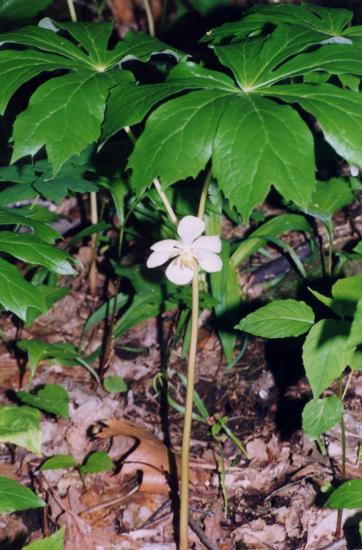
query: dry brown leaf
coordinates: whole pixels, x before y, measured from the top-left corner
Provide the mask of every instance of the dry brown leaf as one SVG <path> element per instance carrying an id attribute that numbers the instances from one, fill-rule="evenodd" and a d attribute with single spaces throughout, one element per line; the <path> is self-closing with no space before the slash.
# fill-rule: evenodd
<path id="1" fill-rule="evenodd" d="M 172 454 L 166 446 L 157 438 L 147 430 L 128 421 L 123 419 L 112 419 L 99 424 L 100 430 L 96 435 L 97 439 L 114 438 L 120 439 L 121 446 L 117 448 L 121 451 L 119 458 L 122 462 L 122 468 L 120 473 L 121 479 L 134 474 L 138 472 L 142 472 L 142 478 L 139 490 L 143 492 L 168 494 L 170 490 L 168 479 L 170 472 L 175 473 L 175 469 L 179 469 L 179 458 Z"/>

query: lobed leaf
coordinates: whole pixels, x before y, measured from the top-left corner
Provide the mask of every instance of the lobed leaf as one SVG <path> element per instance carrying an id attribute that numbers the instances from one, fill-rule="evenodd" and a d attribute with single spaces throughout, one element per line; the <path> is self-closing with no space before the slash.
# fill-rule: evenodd
<path id="1" fill-rule="evenodd" d="M 40 86 L 32 96 L 27 110 L 20 114 L 15 121 L 13 136 L 15 141 L 12 162 L 27 155 L 33 156 L 45 145 L 48 157 L 53 167 L 53 177 L 57 174 L 64 163 L 75 154 L 80 154 L 87 145 L 94 142 L 99 138 L 101 124 L 103 120 L 106 100 L 111 81 L 107 74 L 99 75 L 91 71 L 78 71 L 78 72 L 53 79 Z"/>
<path id="2" fill-rule="evenodd" d="M 314 188 L 314 158 L 312 134 L 296 112 L 287 106 L 270 102 L 263 98 L 246 95 L 228 98 L 224 111 L 219 123 L 213 147 L 213 172 L 219 183 L 221 189 L 230 202 L 241 214 L 246 221 L 255 205 L 263 201 L 272 185 L 287 199 L 293 201 L 301 206 L 306 206 Z"/>

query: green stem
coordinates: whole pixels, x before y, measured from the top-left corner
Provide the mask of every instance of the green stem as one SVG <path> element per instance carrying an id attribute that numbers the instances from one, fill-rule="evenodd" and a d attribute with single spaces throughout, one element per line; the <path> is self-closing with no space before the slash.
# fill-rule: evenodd
<path id="1" fill-rule="evenodd" d="M 181 481 L 180 504 L 180 550 L 188 550 L 189 490 L 189 458 L 192 418 L 193 401 L 195 374 L 198 329 L 199 307 L 199 291 L 198 268 L 195 268 L 192 283 L 192 306 L 191 329 L 191 336 L 189 356 L 188 360 L 187 387 L 184 422 L 182 444 L 181 467 Z"/>
<path id="2" fill-rule="evenodd" d="M 161 183 L 158 178 L 153 179 L 153 183 L 158 193 L 168 215 L 171 222 L 177 225 L 178 222 L 177 217 L 165 193 L 162 189 Z M 133 144 L 135 145 L 136 139 L 130 127 L 126 126 L 124 129 Z"/>
<path id="3" fill-rule="evenodd" d="M 77 17 L 75 8 L 73 0 L 67 0 L 68 7 L 70 16 L 72 22 L 77 22 Z"/>

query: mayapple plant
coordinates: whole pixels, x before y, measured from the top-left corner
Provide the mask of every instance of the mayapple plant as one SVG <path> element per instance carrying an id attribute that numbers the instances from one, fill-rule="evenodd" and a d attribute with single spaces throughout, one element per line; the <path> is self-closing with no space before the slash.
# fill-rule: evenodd
<path id="1" fill-rule="evenodd" d="M 199 269 L 209 272 L 216 317 L 220 319 L 240 304 L 236 271 L 242 261 L 268 241 L 277 242 L 278 235 L 289 229 L 312 233 L 311 223 L 299 214 L 285 214 L 258 227 L 249 239 L 236 246 L 220 239 L 222 214 L 226 214 L 237 223 L 248 222 L 255 208 L 266 199 L 272 186 L 292 208 L 314 216 L 322 196 L 334 194 L 335 181 L 318 181 L 318 160 L 315 156 L 321 134 L 335 155 L 351 166 L 352 174 L 362 165 L 362 104 L 359 87 L 362 70 L 362 26 L 351 26 L 352 14 L 349 10 L 324 8 L 309 4 L 281 5 L 253 7 L 241 20 L 210 30 L 202 41 L 210 48 L 205 61 L 195 62 L 187 54 L 143 33 L 131 33 L 110 48 L 112 24 L 76 22 L 74 9 L 71 24 L 43 19 L 38 26 L 30 25 L 0 35 L 0 114 L 14 120 L 9 147 L 3 154 L 12 164 L 1 179 L 11 183 L 10 193 L 0 196 L 0 224 L 15 231 L 0 231 L 0 250 L 20 261 L 44 269 L 29 282 L 10 261 L 0 258 L 0 305 L 29 324 L 38 315 L 47 311 L 61 295 L 57 286 L 44 284 L 58 275 L 72 276 L 75 269 L 70 255 L 53 244 L 60 236 L 50 225 L 55 219 L 45 208 L 13 208 L 9 195 L 37 200 L 59 184 L 65 193 L 79 190 L 93 193 L 92 222 L 96 222 L 94 194 L 101 188 L 110 194 L 121 222 L 121 235 L 131 213 L 140 217 L 159 200 L 180 238 L 167 238 L 154 244 L 147 263 L 150 268 L 167 264 L 166 277 L 177 285 L 192 284 L 191 332 L 182 455 L 180 534 L 180 549 L 188 548 L 188 467 L 196 358 L 199 309 Z M 313 312 L 306 304 L 285 302 L 261 311 L 263 335 L 278 335 L 284 326 L 294 337 L 311 329 L 305 344 L 305 366 L 327 356 L 325 378 L 309 376 L 314 396 L 313 406 L 319 410 L 327 404 L 319 397 L 352 360 L 356 343 L 346 332 L 355 326 L 358 310 L 332 310 L 343 319 L 314 322 Z M 115 276 L 129 277 L 135 289 L 134 301 L 117 321 L 114 333 L 117 337 L 143 319 L 140 305 L 148 304 L 148 315 L 157 315 L 165 304 L 163 292 L 152 283 L 145 290 L 135 269 L 131 276 L 123 266 L 113 265 Z M 117 137 L 123 129 L 133 142 L 133 152 L 119 146 L 119 175 L 110 180 L 70 182 L 79 155 L 89 154 L 80 173 L 85 173 L 109 142 L 118 146 Z M 192 199 L 194 190 L 200 195 L 198 212 L 187 211 L 178 224 L 174 206 L 177 194 L 171 186 L 188 178 L 194 178 L 193 188 L 186 182 L 185 194 Z M 145 83 L 133 74 L 130 63 L 157 63 L 160 54 L 168 59 L 166 72 L 156 82 Z M 235 339 L 218 327 L 225 354 L 231 359 Z M 14 96 L 19 89 L 29 95 L 27 105 L 20 113 Z M 112 304 L 114 314 L 127 303 L 127 296 L 115 293 Z M 177 307 L 180 295 L 168 287 L 166 306 Z M 247 317 L 238 327 L 250 332 L 256 317 Z M 45 152 L 49 163 L 40 171 L 35 168 Z M 338 360 L 324 352 L 332 341 Z M 345 201 L 348 182 L 337 180 Z M 327 428 L 322 423 L 313 429 L 318 438 Z M 33 169 L 26 166 L 28 156 L 35 157 Z M 342 422 L 341 407 L 333 413 Z M 39 10 L 50 2 L 38 0 Z M 104 314 L 97 311 L 94 318 L 101 319 Z M 25 226 L 31 233 L 18 233 Z M 329 410 L 338 401 L 328 401 Z"/>

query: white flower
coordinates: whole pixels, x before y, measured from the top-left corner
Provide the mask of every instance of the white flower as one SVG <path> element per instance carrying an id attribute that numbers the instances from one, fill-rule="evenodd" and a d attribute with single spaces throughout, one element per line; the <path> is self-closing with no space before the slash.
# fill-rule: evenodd
<path id="1" fill-rule="evenodd" d="M 151 268 L 159 266 L 172 259 L 166 270 L 166 275 L 174 284 L 184 285 L 190 283 L 193 277 L 195 268 L 199 266 L 207 272 L 219 272 L 222 268 L 222 262 L 220 258 L 217 254 L 221 251 L 221 239 L 217 236 L 201 236 L 205 229 L 205 222 L 196 216 L 185 216 L 178 224 L 177 230 L 180 240 L 168 239 L 157 242 L 151 247 L 152 252 L 147 261 L 147 267 Z"/>

